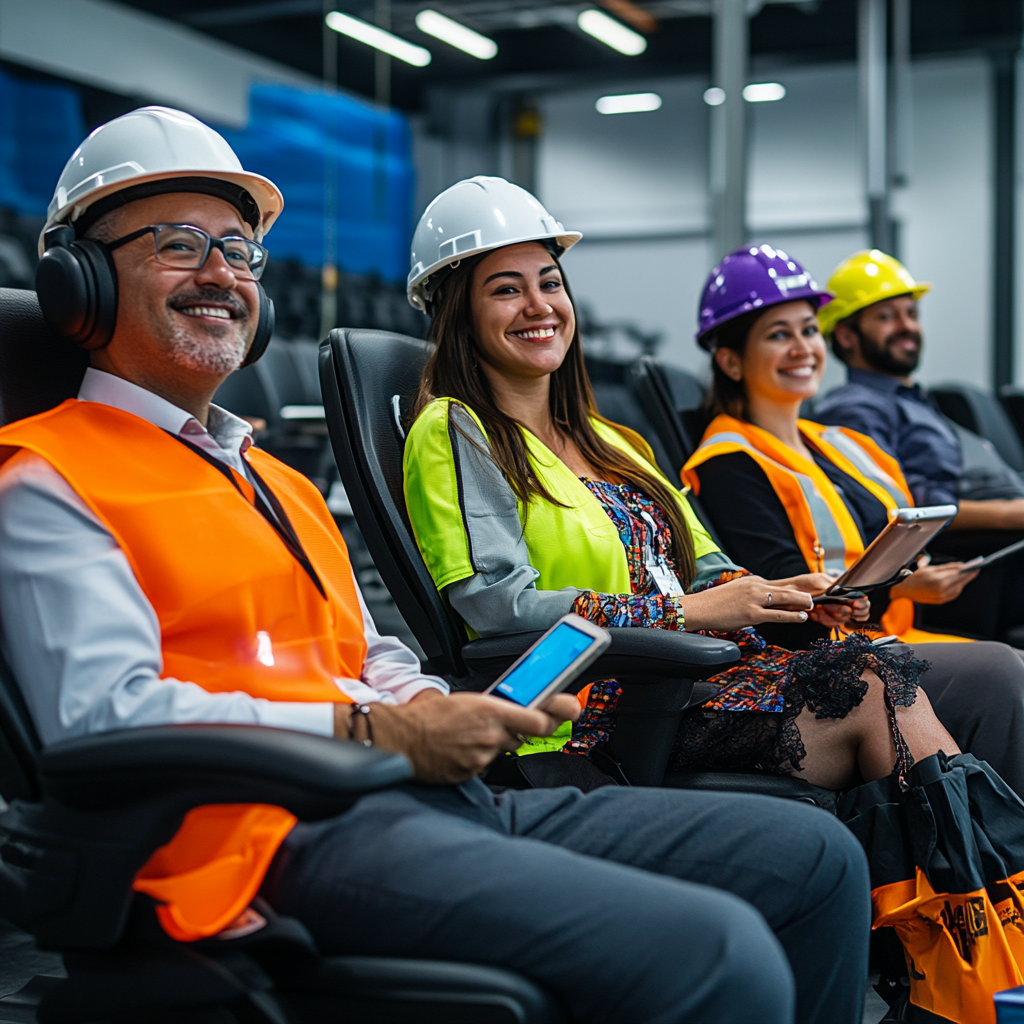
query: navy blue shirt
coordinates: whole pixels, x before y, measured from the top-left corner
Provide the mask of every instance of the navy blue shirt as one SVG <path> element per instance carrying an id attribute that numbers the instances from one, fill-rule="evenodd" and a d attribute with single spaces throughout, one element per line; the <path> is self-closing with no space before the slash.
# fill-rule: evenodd
<path id="1" fill-rule="evenodd" d="M 958 504 L 957 484 L 961 474 L 962 460 L 958 440 L 951 428 L 933 408 L 919 385 L 905 386 L 895 378 L 866 370 L 849 368 L 848 383 L 832 391 L 814 410 L 814 419 L 825 424 L 844 426 L 870 436 L 900 463 L 917 506 Z"/>

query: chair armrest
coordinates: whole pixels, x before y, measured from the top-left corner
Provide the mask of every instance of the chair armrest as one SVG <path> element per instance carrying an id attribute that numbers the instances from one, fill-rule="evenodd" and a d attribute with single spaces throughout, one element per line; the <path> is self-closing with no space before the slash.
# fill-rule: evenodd
<path id="1" fill-rule="evenodd" d="M 45 749 L 40 758 L 40 775 L 44 791 L 66 807 L 86 810 L 113 808 L 190 790 L 198 803 L 265 803 L 285 807 L 301 818 L 314 818 L 349 805 L 354 797 L 405 781 L 412 774 L 409 762 L 400 754 L 310 734 L 261 726 L 188 724 L 119 730 L 60 742 Z"/>
<path id="2" fill-rule="evenodd" d="M 364 794 L 402 782 L 411 776 L 410 763 L 401 755 L 323 737 L 259 726 L 181 725 L 124 730 L 65 741 L 45 749 L 40 758 L 41 804 L 16 800 L 0 817 L 0 895 L 5 915 L 34 934 L 42 947 L 66 949 L 109 948 L 121 937 L 133 898 L 132 881 L 154 850 L 170 841 L 190 809 L 211 804 L 266 804 L 282 807 L 304 820 L 322 819 L 342 813 Z"/>
<path id="3" fill-rule="evenodd" d="M 683 632 L 655 629 L 614 627 L 608 630 L 612 638 L 610 647 L 569 686 L 568 691 L 573 693 L 597 679 L 614 678 L 631 683 L 655 682 L 684 679 L 696 680 L 707 678 L 740 660 L 739 648 L 730 641 Z M 481 689 L 499 675 L 542 635 L 541 630 L 473 640 L 462 648 L 462 656 L 469 668 L 482 681 Z"/>

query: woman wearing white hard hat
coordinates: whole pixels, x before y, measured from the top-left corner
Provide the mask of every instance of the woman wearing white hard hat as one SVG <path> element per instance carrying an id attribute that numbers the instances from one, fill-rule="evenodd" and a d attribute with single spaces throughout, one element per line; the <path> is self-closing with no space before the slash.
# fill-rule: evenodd
<path id="1" fill-rule="evenodd" d="M 812 607 L 811 597 L 829 586 L 829 577 L 813 573 L 771 582 L 749 574 L 718 549 L 678 491 L 657 469 L 649 447 L 637 434 L 598 416 L 583 360 L 575 314 L 558 259 L 581 235 L 565 231 L 533 196 L 501 179 L 477 178 L 454 185 L 428 206 L 415 235 L 409 289 L 412 302 L 429 306 L 436 350 L 427 365 L 405 451 L 405 494 L 416 538 L 435 583 L 474 634 L 491 635 L 547 628 L 570 610 L 601 625 L 720 631 L 738 639 L 745 655 L 740 665 L 715 676 L 716 696 L 683 718 L 672 766 L 682 770 L 753 769 L 790 773 L 834 790 L 891 773 L 893 762 L 881 684 L 872 670 L 885 660 L 888 678 L 902 677 L 888 692 L 915 757 L 958 749 L 916 689 L 920 666 L 900 665 L 859 637 L 826 650 L 792 652 L 766 646 L 751 626 L 850 615 Z M 570 748 L 584 753 L 610 733 L 619 687 L 611 681 L 593 686 Z"/>

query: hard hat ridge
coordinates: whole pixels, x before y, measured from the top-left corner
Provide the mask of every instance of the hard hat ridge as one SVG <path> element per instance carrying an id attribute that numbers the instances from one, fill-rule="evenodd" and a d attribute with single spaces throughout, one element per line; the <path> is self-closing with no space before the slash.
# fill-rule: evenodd
<path id="1" fill-rule="evenodd" d="M 411 268 L 407 281 L 407 298 L 416 309 L 425 310 L 438 286 L 447 274 L 464 259 L 485 252 L 522 242 L 535 241 L 545 244 L 557 258 L 583 236 L 580 232 L 566 230 L 530 192 L 502 178 L 481 175 L 458 182 L 441 193 L 427 206 L 414 233 L 411 249 Z"/>
<path id="2" fill-rule="evenodd" d="M 930 283 L 916 281 L 903 264 L 891 256 L 877 249 L 855 251 L 835 268 L 828 282 L 828 288 L 837 296 L 820 317 L 822 334 L 830 336 L 838 323 L 862 309 L 884 300 L 902 295 L 912 295 L 916 301 L 931 289 Z"/>
<path id="3" fill-rule="evenodd" d="M 148 195 L 186 190 L 177 183 L 186 178 L 196 179 L 194 191 L 218 194 L 208 182 L 220 182 L 247 194 L 257 214 L 253 228 L 257 241 L 265 235 L 283 208 L 283 196 L 268 178 L 244 170 L 235 153 L 221 135 L 186 112 L 159 106 L 148 106 L 132 111 L 96 128 L 70 157 L 58 181 L 40 237 L 40 255 L 46 230 L 60 223 L 78 225 L 93 206 L 116 194 L 149 185 L 154 186 Z M 252 210 L 239 193 L 226 188 L 220 197 L 238 206 L 248 222 L 252 224 Z"/>
<path id="4" fill-rule="evenodd" d="M 711 270 L 702 292 L 698 314 L 699 326 L 695 339 L 703 348 L 710 349 L 713 332 L 724 323 L 752 311 L 795 300 L 807 300 L 816 311 L 832 298 L 831 292 L 822 289 L 803 267 L 784 252 L 768 245 L 750 246 L 739 247 L 727 255 Z"/>

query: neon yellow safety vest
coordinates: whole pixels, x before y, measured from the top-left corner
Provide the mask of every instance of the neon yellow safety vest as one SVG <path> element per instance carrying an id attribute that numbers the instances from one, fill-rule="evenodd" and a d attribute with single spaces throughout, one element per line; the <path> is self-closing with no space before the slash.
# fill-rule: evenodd
<path id="1" fill-rule="evenodd" d="M 533 495 L 523 529 L 531 565 L 538 571 L 537 588 L 546 591 L 570 587 L 610 594 L 631 594 L 627 557 L 618 532 L 599 501 L 578 477 L 532 433 L 523 429 L 528 456 L 540 482 L 565 508 Z M 413 532 L 428 569 L 438 589 L 475 575 L 469 540 L 459 502 L 457 472 L 449 430 L 449 397 L 428 404 L 409 431 L 405 448 L 405 495 Z M 677 492 L 656 466 L 650 448 L 635 432 L 593 418 L 591 422 L 599 436 Z M 697 558 L 719 550 L 693 512 L 681 491 L 678 504 L 691 532 Z M 483 432 L 478 416 L 467 410 Z M 518 516 L 524 521 L 521 501 Z M 631 441 L 643 449 L 641 454 Z"/>

